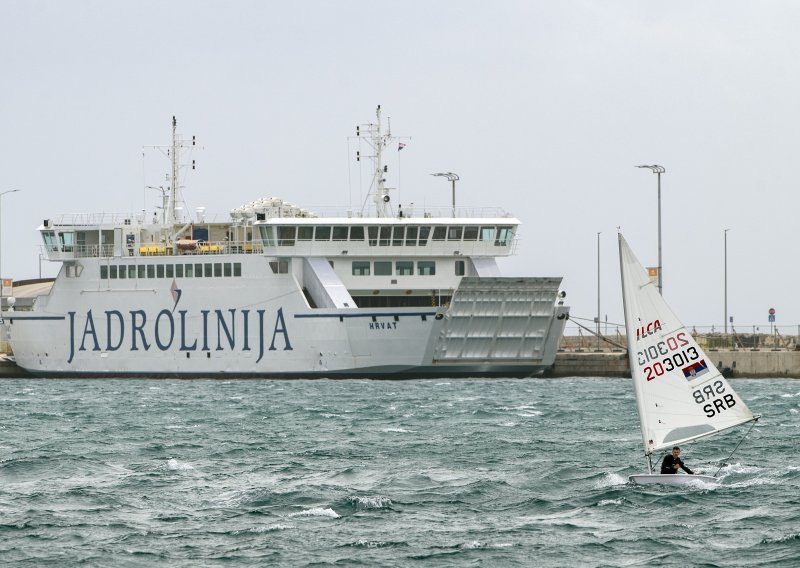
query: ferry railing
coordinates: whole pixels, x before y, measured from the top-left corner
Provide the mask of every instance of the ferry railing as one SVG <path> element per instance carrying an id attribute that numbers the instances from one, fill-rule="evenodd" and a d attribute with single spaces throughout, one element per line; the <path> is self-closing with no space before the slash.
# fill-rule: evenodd
<path id="1" fill-rule="evenodd" d="M 148 256 L 176 256 L 172 243 L 141 243 L 131 245 L 127 244 L 118 249 L 112 244 L 96 245 L 63 245 L 42 247 L 42 257 L 55 261 L 62 261 L 83 258 L 110 258 L 115 256 L 115 250 L 121 250 L 121 256 L 135 257 Z M 197 243 L 195 248 L 188 250 L 178 250 L 176 255 L 204 255 L 227 254 L 263 254 L 263 245 L 259 242 L 206 241 Z"/>

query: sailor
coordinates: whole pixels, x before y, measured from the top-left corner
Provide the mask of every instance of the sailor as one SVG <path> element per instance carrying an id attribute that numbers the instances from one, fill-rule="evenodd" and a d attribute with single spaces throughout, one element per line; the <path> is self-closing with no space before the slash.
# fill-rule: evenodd
<path id="1" fill-rule="evenodd" d="M 679 468 L 684 470 L 688 474 L 693 475 L 693 473 L 683 462 L 680 458 L 680 448 L 676 446 L 672 449 L 672 453 L 665 456 L 661 466 L 661 474 L 677 474 Z"/>

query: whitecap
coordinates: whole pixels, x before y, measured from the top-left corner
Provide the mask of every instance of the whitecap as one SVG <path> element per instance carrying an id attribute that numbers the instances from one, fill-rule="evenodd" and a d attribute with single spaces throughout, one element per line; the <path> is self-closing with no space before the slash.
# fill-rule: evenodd
<path id="1" fill-rule="evenodd" d="M 603 477 L 595 482 L 594 489 L 601 489 L 603 488 L 627 484 L 627 479 L 624 477 L 616 473 L 606 473 Z"/>
<path id="2" fill-rule="evenodd" d="M 171 470 L 178 471 L 183 471 L 194 470 L 194 467 L 187 463 L 180 462 L 173 458 L 170 458 L 167 462 L 167 468 Z"/>
<path id="3" fill-rule="evenodd" d="M 392 503 L 389 498 L 381 496 L 352 496 L 347 499 L 358 508 L 371 509 L 377 509 L 389 507 Z"/>
<path id="4" fill-rule="evenodd" d="M 616 505 L 620 505 L 624 503 L 622 498 L 617 498 L 619 499 L 611 499 L 601 500 L 598 504 L 598 506 Z"/>
<path id="5" fill-rule="evenodd" d="M 436 383 L 435 387 L 436 386 L 448 386 L 452 383 L 447 382 L 443 382 L 441 383 Z"/>
<path id="6" fill-rule="evenodd" d="M 254 527 L 248 530 L 248 532 L 255 533 L 262 533 L 283 530 L 291 529 L 296 528 L 292 525 L 282 524 L 275 524 L 273 525 L 266 525 L 262 526 Z"/>
<path id="7" fill-rule="evenodd" d="M 289 514 L 289 517 L 314 516 L 320 516 L 334 518 L 340 518 L 340 515 L 336 513 L 333 509 L 329 508 L 316 507 L 314 508 Z"/>
<path id="8" fill-rule="evenodd" d="M 513 427 L 517 425 L 517 423 L 513 422 L 503 422 L 505 423 L 500 423 L 499 426 L 506 427 Z"/>
<path id="9" fill-rule="evenodd" d="M 386 428 L 381 431 L 383 432 L 387 432 L 387 433 L 391 432 L 396 433 L 409 433 L 410 431 L 406 429 L 394 427 L 389 427 L 391 428 Z"/>
<path id="10" fill-rule="evenodd" d="M 465 549 L 474 549 L 483 548 L 484 546 L 483 544 L 478 541 L 470 541 L 472 542 L 467 542 L 460 545 L 460 548 Z"/>

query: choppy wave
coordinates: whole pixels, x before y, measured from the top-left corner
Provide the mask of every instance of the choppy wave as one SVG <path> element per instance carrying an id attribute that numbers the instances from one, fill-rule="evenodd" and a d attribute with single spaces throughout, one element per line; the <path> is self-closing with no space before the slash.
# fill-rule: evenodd
<path id="1" fill-rule="evenodd" d="M 86 565 L 186 566 L 246 563 L 265 565 L 356 564 L 374 566 L 425 563 L 435 565 L 536 566 L 703 565 L 748 566 L 762 562 L 794 568 L 798 543 L 800 470 L 794 459 L 800 426 L 795 419 L 800 394 L 793 380 L 735 380 L 733 386 L 763 418 L 731 459 L 727 457 L 741 436 L 729 435 L 686 446 L 687 463 L 699 473 L 719 476 L 720 484 L 680 487 L 634 486 L 627 478 L 645 465 L 629 379 L 503 380 L 443 381 L 81 381 L 4 380 L 0 400 L 3 439 L 0 448 L 0 565 L 62 566 L 64 557 Z"/>

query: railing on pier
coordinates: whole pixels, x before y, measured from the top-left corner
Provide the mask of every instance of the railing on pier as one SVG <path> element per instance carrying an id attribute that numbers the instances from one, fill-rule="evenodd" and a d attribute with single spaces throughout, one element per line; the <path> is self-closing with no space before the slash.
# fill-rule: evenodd
<path id="1" fill-rule="evenodd" d="M 686 326 L 700 347 L 707 351 L 724 350 L 800 350 L 800 325 L 792 324 L 779 326 L 774 324 L 770 326 L 765 326 L 767 331 L 763 331 L 759 325 L 754 325 L 735 327 L 729 325 L 729 332 L 725 333 L 717 326 Z M 612 351 L 625 350 L 627 346 L 624 325 L 610 322 L 601 322 L 599 336 L 597 332 L 597 323 L 589 319 L 571 316 L 560 344 L 560 351 Z M 748 330 L 742 333 L 741 329 Z"/>

